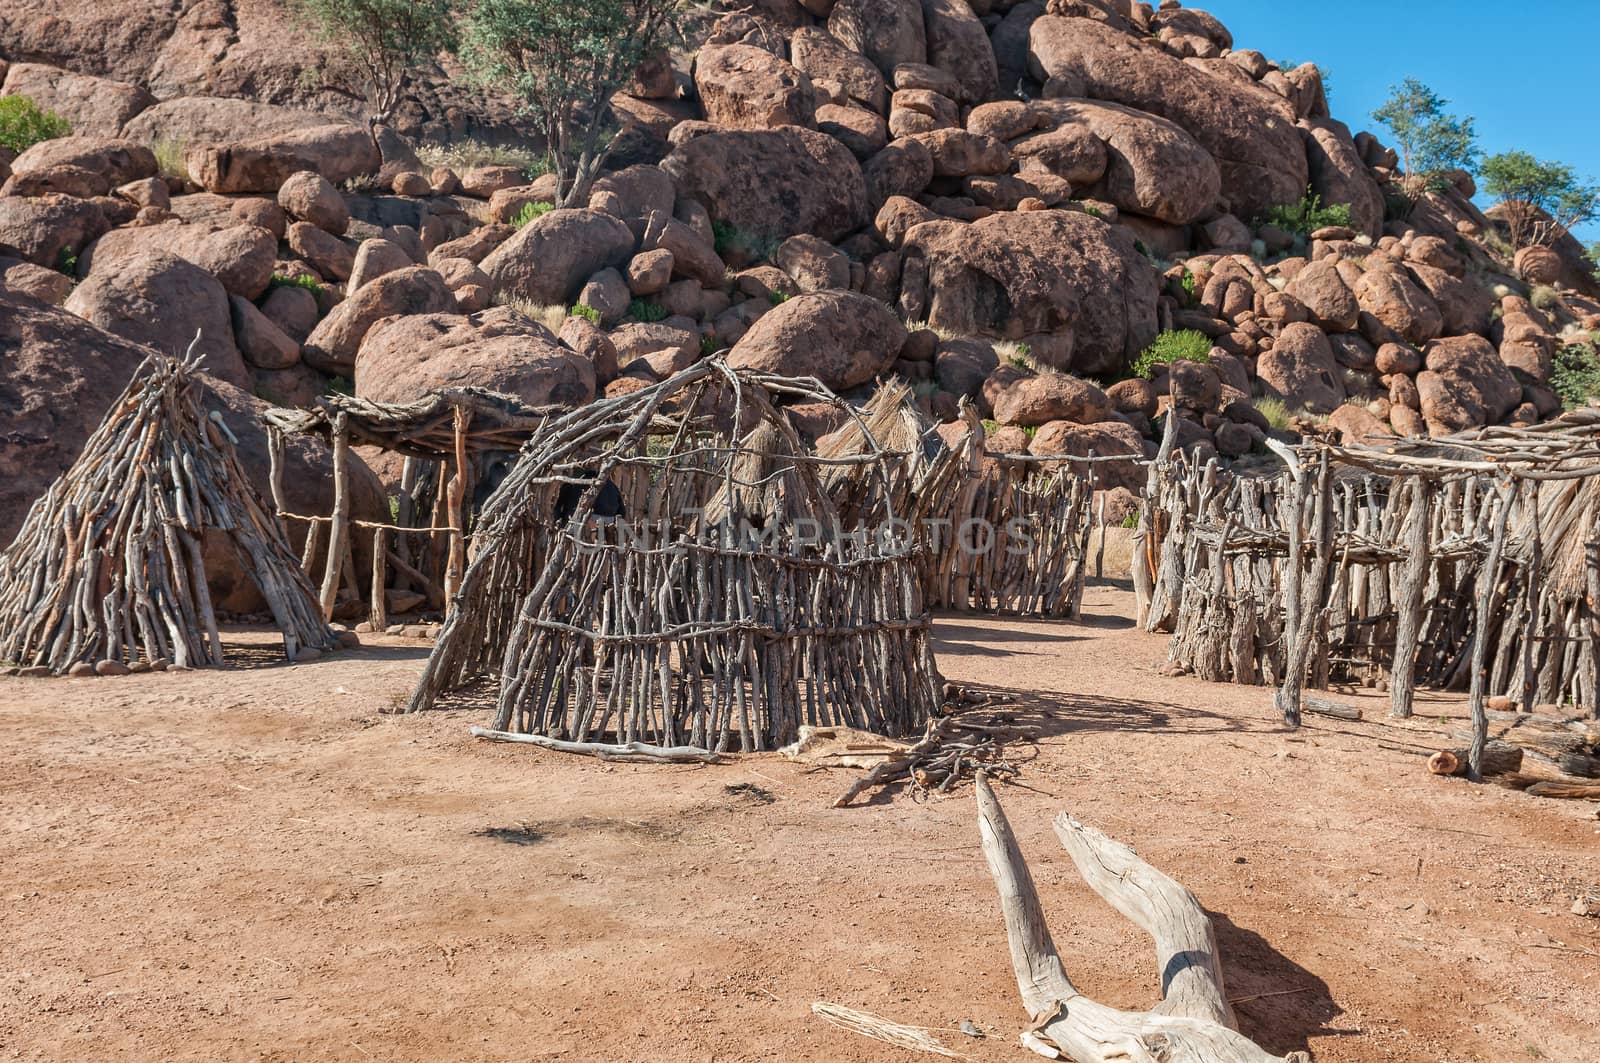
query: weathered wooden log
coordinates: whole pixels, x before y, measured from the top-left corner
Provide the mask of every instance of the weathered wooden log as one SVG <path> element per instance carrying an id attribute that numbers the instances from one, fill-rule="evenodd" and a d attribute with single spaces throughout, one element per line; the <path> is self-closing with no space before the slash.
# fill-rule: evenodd
<path id="1" fill-rule="evenodd" d="M 349 484 L 348 457 L 349 437 L 346 414 L 340 412 L 335 421 L 332 461 L 334 482 L 334 506 L 319 599 L 325 620 L 332 618 L 344 564 L 349 533 Z"/>
<path id="2" fill-rule="evenodd" d="M 1499 741 L 1486 741 L 1482 748 L 1476 777 L 1481 778 L 1487 775 L 1511 774 L 1521 770 L 1523 762 L 1523 750 L 1515 745 Z M 1428 758 L 1427 766 L 1431 774 L 1447 776 L 1454 775 L 1473 775 L 1471 764 L 1472 750 L 1468 748 L 1441 750 Z"/>
<path id="3" fill-rule="evenodd" d="M 1215 937 L 1210 921 L 1192 893 L 1140 859 L 1129 849 L 1063 812 L 1055 821 L 1056 832 L 1090 887 L 1154 939 L 1163 992 L 1162 1002 L 1149 1012 L 1126 1012 L 1089 1000 L 1072 985 L 1054 945 L 1028 868 L 1002 809 L 987 780 L 980 776 L 976 786 L 980 837 L 986 861 L 997 886 L 1018 988 L 1031 1022 L 1022 1044 L 1053 1059 L 1065 1056 L 1080 1063 L 1102 1063 L 1161 1060 L 1170 1063 L 1310 1063 L 1306 1052 L 1276 1058 L 1239 1033 L 1225 993 Z"/>
<path id="4" fill-rule="evenodd" d="M 534 745 L 555 751 L 595 756 L 604 760 L 674 763 L 717 763 L 723 758 L 710 750 L 687 746 L 667 747 L 636 741 L 615 744 L 558 740 L 537 734 L 514 733 L 475 726 L 469 730 L 473 736 L 493 741 Z"/>

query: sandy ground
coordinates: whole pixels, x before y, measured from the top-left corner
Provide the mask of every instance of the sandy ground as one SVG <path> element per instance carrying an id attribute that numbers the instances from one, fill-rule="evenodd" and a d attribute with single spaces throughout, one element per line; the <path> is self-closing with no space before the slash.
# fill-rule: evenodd
<path id="1" fill-rule="evenodd" d="M 395 638 L 304 667 L 266 665 L 262 635 L 234 634 L 257 658 L 229 671 L 75 680 L 0 680 L 0 1059 L 903 1060 L 912 1056 L 826 1025 L 809 1010 L 820 999 L 947 1031 L 968 1019 L 989 1036 L 938 1035 L 974 1060 L 1032 1059 L 1015 1044 L 1022 1016 L 992 885 L 977 847 L 971 789 L 926 802 L 899 791 L 847 810 L 828 807 L 851 778 L 761 756 L 715 767 L 621 766 L 469 738 L 483 710 L 389 715 L 419 670 L 424 646 Z M 1572 898 L 1600 881 L 1600 824 L 1594 807 L 1428 777 L 1411 745 L 1431 737 L 1387 724 L 1316 720 L 1295 736 L 1277 728 L 1266 691 L 1159 677 L 1165 641 L 1134 630 L 1126 589 L 1092 585 L 1083 626 L 956 616 L 940 623 L 940 663 L 953 680 L 1018 692 L 1047 729 L 1037 756 L 1002 797 L 1027 851 L 1069 973 L 1093 997 L 1135 1009 L 1155 1002 L 1154 956 L 1143 937 L 1082 885 L 1048 827 L 1063 806 L 1122 840 L 1193 889 L 1216 918 L 1229 985 L 1245 1031 L 1275 1052 L 1309 1048 L 1319 1061 L 1600 1059 L 1600 921 L 1570 914 Z M 1425 712 L 1460 714 L 1458 700 L 1437 700 Z M 1383 705 L 1353 697 L 1374 720 Z"/>

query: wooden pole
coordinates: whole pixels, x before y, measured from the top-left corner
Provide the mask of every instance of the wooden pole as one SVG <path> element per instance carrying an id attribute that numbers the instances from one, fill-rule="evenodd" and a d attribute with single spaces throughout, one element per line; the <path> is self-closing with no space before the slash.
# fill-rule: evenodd
<path id="1" fill-rule="evenodd" d="M 1586 548 L 1587 568 L 1587 601 L 1589 636 L 1587 672 L 1591 705 L 1589 706 L 1592 718 L 1600 721 L 1600 507 L 1596 507 L 1593 538 Z"/>
<path id="2" fill-rule="evenodd" d="M 387 529 L 379 527 L 373 533 L 369 622 L 374 632 L 382 634 L 388 625 L 386 595 L 387 573 Z"/>
<path id="3" fill-rule="evenodd" d="M 1543 549 L 1538 482 L 1526 481 L 1524 485 L 1531 527 L 1531 557 L 1527 563 L 1522 640 L 1522 680 L 1521 704 L 1523 713 L 1531 713 L 1536 700 L 1537 680 L 1535 672 L 1535 646 L 1538 639 L 1541 610 L 1541 571 L 1543 564 Z"/>
<path id="4" fill-rule="evenodd" d="M 320 590 L 320 603 L 325 620 L 331 619 L 337 598 L 349 531 L 348 451 L 348 427 L 347 414 L 341 411 L 335 418 L 333 438 L 334 508 L 331 522 L 326 564 Z"/>
<path id="5" fill-rule="evenodd" d="M 1406 556 L 1401 573 L 1398 599 L 1395 603 L 1397 618 L 1396 640 L 1390 680 L 1391 714 L 1402 719 L 1412 716 L 1415 685 L 1415 673 L 1423 615 L 1423 601 L 1430 564 L 1428 545 L 1433 494 L 1431 481 L 1426 477 L 1416 477 L 1411 481 L 1410 504 L 1403 533 L 1403 546 Z"/>
<path id="6" fill-rule="evenodd" d="M 467 433 L 471 418 L 471 411 L 464 407 L 456 407 L 454 419 L 454 468 L 447 496 L 448 523 L 450 527 L 448 553 L 444 583 L 446 606 L 453 602 L 465 569 L 465 535 L 463 508 L 468 471 L 467 458 Z"/>
<path id="7" fill-rule="evenodd" d="M 1473 733 L 1469 754 L 1468 778 L 1481 782 L 1487 736 L 1486 695 L 1486 659 L 1488 648 L 1490 619 L 1504 548 L 1509 513 L 1514 495 L 1515 481 L 1509 478 L 1498 485 L 1497 492 L 1501 509 L 1496 517 L 1490 553 L 1480 573 L 1471 666 L 1470 699 Z"/>

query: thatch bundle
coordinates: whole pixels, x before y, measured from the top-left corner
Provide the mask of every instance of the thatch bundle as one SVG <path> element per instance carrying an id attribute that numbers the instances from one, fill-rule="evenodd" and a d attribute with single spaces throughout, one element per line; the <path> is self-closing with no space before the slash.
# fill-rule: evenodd
<path id="1" fill-rule="evenodd" d="M 81 662 L 105 669 L 165 662 L 182 666 L 215 665 L 222 662 L 222 646 L 207 586 L 201 543 L 207 531 L 221 532 L 233 545 L 244 570 L 258 585 L 281 631 L 289 658 L 306 648 L 333 648 L 337 642 L 323 619 L 312 590 L 272 516 L 255 493 L 234 452 L 234 440 L 219 414 L 204 412 L 195 361 L 153 357 L 145 362 L 87 443 L 81 456 L 31 509 L 14 542 L 0 556 L 0 660 L 61 674 Z"/>

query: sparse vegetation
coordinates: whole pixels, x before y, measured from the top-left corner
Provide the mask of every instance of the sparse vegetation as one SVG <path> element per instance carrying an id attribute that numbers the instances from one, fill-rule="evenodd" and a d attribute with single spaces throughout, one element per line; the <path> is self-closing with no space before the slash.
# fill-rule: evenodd
<path id="1" fill-rule="evenodd" d="M 726 257 L 731 250 L 741 249 L 753 260 L 759 262 L 766 261 L 776 249 L 777 241 L 769 237 L 747 231 L 730 222 L 720 220 L 712 222 L 714 245 L 719 255 Z"/>
<path id="2" fill-rule="evenodd" d="M 189 175 L 184 158 L 186 143 L 182 138 L 172 137 L 158 137 L 150 146 L 158 165 L 162 177 L 189 180 Z"/>
<path id="3" fill-rule="evenodd" d="M 607 101 L 630 83 L 644 58 L 680 38 L 685 7 L 682 0 L 479 0 L 461 14 L 461 57 L 473 81 L 517 96 L 524 111 L 539 124 L 560 181 L 558 206 L 587 203 L 590 190 L 615 141 Z"/>
<path id="4" fill-rule="evenodd" d="M 708 357 L 716 354 L 721 349 L 715 336 L 710 334 L 702 334 L 700 341 L 700 351 L 703 357 Z"/>
<path id="5" fill-rule="evenodd" d="M 1549 382 L 1551 387 L 1560 398 L 1565 408 L 1570 409 L 1587 405 L 1593 400 L 1600 400 L 1600 341 L 1591 335 L 1586 341 L 1562 345 L 1554 354 Z"/>
<path id="6" fill-rule="evenodd" d="M 1523 150 L 1496 154 L 1484 160 L 1481 168 L 1484 190 L 1495 198 L 1503 210 L 1514 248 L 1550 245 L 1600 213 L 1600 186 L 1580 180 L 1572 167 L 1560 162 L 1540 160 Z"/>
<path id="7" fill-rule="evenodd" d="M 1189 268 L 1185 267 L 1182 274 L 1181 287 L 1185 295 L 1186 306 L 1193 307 L 1197 300 L 1197 283 L 1195 275 Z"/>
<path id="8" fill-rule="evenodd" d="M 1252 405 L 1268 422 L 1273 431 L 1285 431 L 1289 426 L 1291 418 L 1291 412 L 1283 401 L 1274 397 L 1259 397 L 1253 400 Z"/>
<path id="9" fill-rule="evenodd" d="M 349 396 L 354 394 L 353 383 L 349 378 L 342 375 L 334 375 L 327 381 L 325 394 L 336 394 Z"/>
<path id="10" fill-rule="evenodd" d="M 1158 367 L 1180 361 L 1189 361 L 1208 365 L 1212 342 L 1205 334 L 1195 330 L 1169 330 L 1161 333 L 1150 346 L 1134 359 L 1129 368 L 1130 376 L 1150 379 Z"/>
<path id="11" fill-rule="evenodd" d="M 555 205 L 550 203 L 536 201 L 525 204 L 520 211 L 510 219 L 510 224 L 514 227 L 520 229 L 555 209 Z"/>
<path id="12" fill-rule="evenodd" d="M 1538 310 L 1545 311 L 1554 308 L 1560 300 L 1560 293 L 1554 288 L 1547 285 L 1538 285 L 1531 289 L 1529 296 L 1530 303 Z"/>
<path id="13" fill-rule="evenodd" d="M 1390 96 L 1370 117 L 1388 130 L 1394 139 L 1406 180 L 1406 193 L 1413 198 L 1435 186 L 1443 172 L 1458 169 L 1474 173 L 1479 155 L 1474 118 L 1453 115 L 1445 109 L 1449 102 L 1415 78 L 1409 78 L 1392 88 Z"/>
<path id="14" fill-rule="evenodd" d="M 568 307 L 562 304 L 539 304 L 519 295 L 498 291 L 493 298 L 494 304 L 508 307 L 524 317 L 542 324 L 553 333 L 559 332 L 568 314 Z"/>
<path id="15" fill-rule="evenodd" d="M 485 166 L 507 166 L 515 168 L 530 180 L 552 171 L 549 156 L 517 146 L 496 145 L 473 139 L 469 139 L 446 144 L 422 144 L 417 149 L 418 159 L 430 168 L 449 168 L 459 173 Z"/>
<path id="16" fill-rule="evenodd" d="M 1272 208 L 1265 219 L 1267 223 L 1294 234 L 1308 236 L 1319 229 L 1332 226 L 1347 227 L 1351 225 L 1351 211 L 1348 204 L 1322 204 L 1320 195 L 1308 188 L 1306 195 L 1297 204 L 1282 205 Z M 1186 286 L 1186 290 L 1192 291 L 1191 287 Z"/>
<path id="17" fill-rule="evenodd" d="M 790 299 L 790 295 L 785 292 L 777 290 L 770 290 L 768 294 L 769 303 L 774 306 L 780 305 Z"/>
<path id="18" fill-rule="evenodd" d="M 269 283 L 273 287 L 298 287 L 308 291 L 320 299 L 324 292 L 322 284 L 313 277 L 306 275 L 287 276 L 274 274 Z"/>
<path id="19" fill-rule="evenodd" d="M 293 8 L 315 24 L 319 37 L 343 57 L 354 73 L 355 88 L 367 101 L 371 122 L 388 122 L 400 102 L 409 74 L 418 64 L 454 45 L 456 20 L 452 12 L 452 0 L 293 0 Z"/>
<path id="20" fill-rule="evenodd" d="M 58 254 L 55 267 L 57 271 L 69 277 L 75 277 L 78 258 L 77 253 L 68 247 L 63 247 Z"/>
<path id="21" fill-rule="evenodd" d="M 598 326 L 604 322 L 601 312 L 597 309 L 588 305 L 579 303 L 571 306 L 568 311 L 569 315 L 582 318 Z"/>
<path id="22" fill-rule="evenodd" d="M 69 122 L 54 112 L 41 107 L 30 97 L 19 94 L 0 97 L 0 146 L 14 153 L 19 154 L 37 143 L 70 135 L 72 130 Z"/>
<path id="23" fill-rule="evenodd" d="M 645 299 L 634 299 L 629 303 L 627 315 L 637 321 L 648 323 L 661 321 L 668 316 L 666 309 L 656 302 Z"/>

